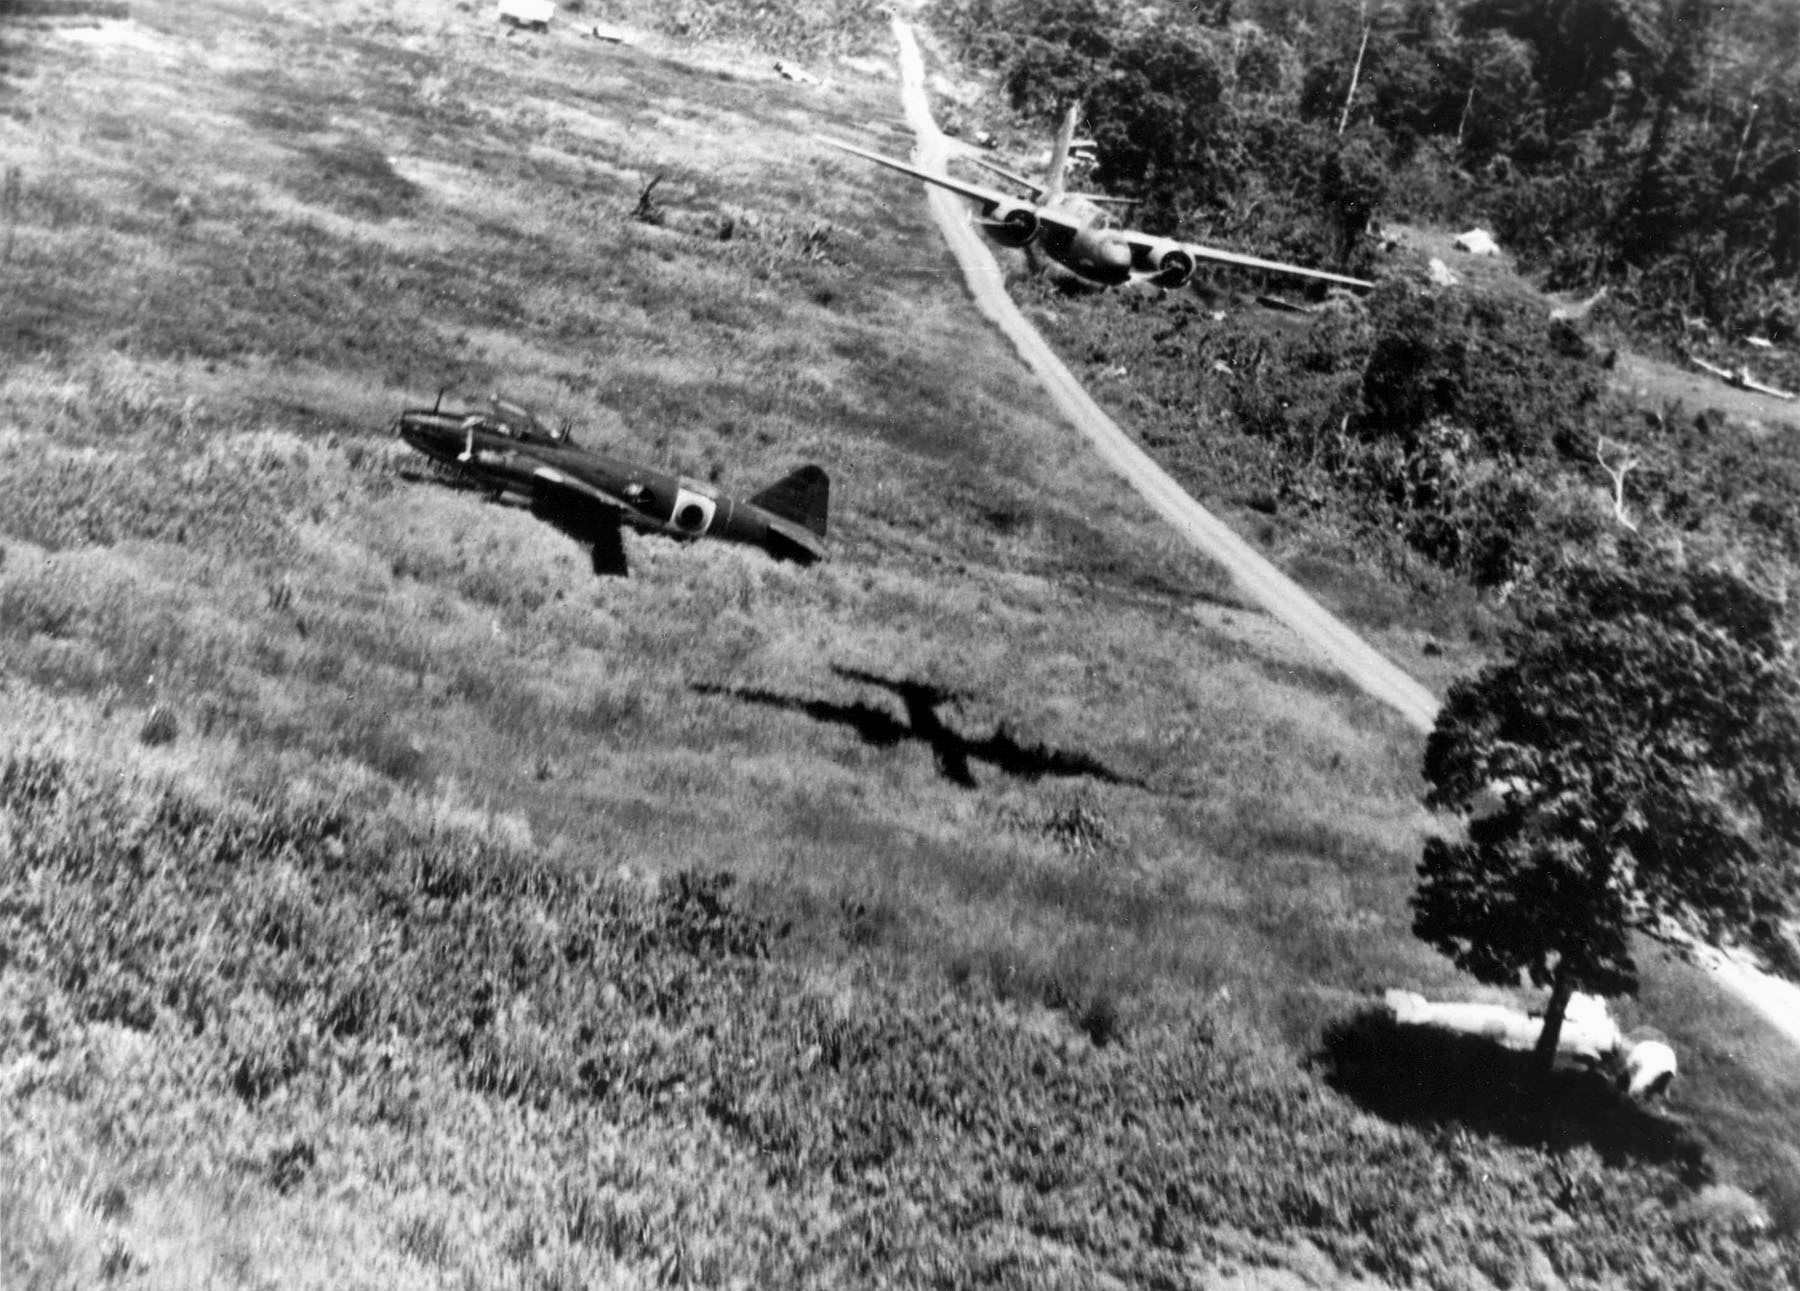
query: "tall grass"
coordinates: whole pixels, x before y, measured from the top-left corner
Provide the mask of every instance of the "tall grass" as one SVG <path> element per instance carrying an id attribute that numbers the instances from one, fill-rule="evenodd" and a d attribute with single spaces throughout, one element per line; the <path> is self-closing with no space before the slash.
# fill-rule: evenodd
<path id="1" fill-rule="evenodd" d="M 810 157 L 804 135 L 889 112 L 891 84 L 813 95 L 636 52 L 489 40 L 488 19 L 412 2 L 245 16 L 145 0 L 134 27 L 146 53 L 45 44 L 22 187 L 0 391 L 0 747 L 54 750 L 4 808 L 23 958 L 0 969 L 0 989 L 24 992 L 0 1043 L 32 1098 L 28 1125 L 0 1156 L 17 1184 L 75 1208 L 21 1219 L 7 1247 L 92 1282 L 116 1238 L 149 1280 L 561 1285 L 603 1279 L 839 1285 L 891 1272 L 920 1281 L 1176 1280 L 1231 1261 L 1296 1259 L 1288 1227 L 1354 1268 L 1448 1284 L 1477 1252 L 1491 1271 L 1526 1268 L 1536 1245 L 1579 1267 L 1538 1209 L 1554 1160 L 1474 1139 L 1454 1159 L 1528 1198 L 1510 1210 L 1490 1191 L 1420 1193 L 1478 1216 L 1462 1238 L 1408 1208 L 1436 1141 L 1364 1117 L 1300 1068 L 1324 1029 L 1386 984 L 1460 990 L 1453 973 L 1408 936 L 1404 902 L 1422 822 L 1410 738 L 1280 640 L 1093 463 L 954 290 L 898 267 L 938 253 L 921 211 L 875 204 L 869 175 Z M 506 388 L 595 444 L 749 493 L 805 459 L 833 472 L 832 561 L 803 571 L 740 550 L 628 536 L 631 580 L 595 580 L 580 549 L 522 512 L 432 482 L 382 428 L 448 384 L 448 403 Z M 1625 1279 L 1643 1205 L 1671 1176 L 1616 1169 L 1578 1232 Z M 663 229 L 624 218 L 645 174 L 667 170 Z M 1214 1101 L 1231 1150 L 1188 1188 Z M 705 942 L 789 928 L 765 959 Z M 65 1144 L 93 1156 L 91 1177 L 33 1165 Z M 1253 1178 L 1252 1158 L 1291 1156 L 1319 1176 Z M 908 710 L 906 687 L 942 692 L 933 727 Z M 600 878 L 622 863 L 665 880 L 657 892 Z M 1772 1096 L 1751 1128 L 1792 1139 Z M 131 1214 L 93 1209 L 116 1175 Z"/>
<path id="2" fill-rule="evenodd" d="M 1671 1227 L 1662 1208 L 1706 1176 L 1678 1127 L 1652 1120 L 1589 1143 L 1581 1120 L 1549 1118 L 1566 1151 L 1553 1157 L 1494 1138 L 1385 1124 L 1356 1112 L 1219 1006 L 1162 1010 L 1125 1037 L 1103 998 L 1086 1001 L 1075 1029 L 1039 1026 L 979 981 L 951 993 L 879 977 L 825 992 L 807 986 L 774 929 L 736 902 L 728 882 L 681 873 L 654 886 L 551 866 L 488 835 L 387 825 L 328 803 L 217 808 L 151 783 L 124 786 L 77 763 L 26 752 L 0 763 L 8 967 L 0 1017 L 17 1053 L 9 1074 L 16 1145 L 38 1149 L 67 1131 L 66 1104 L 84 1103 L 97 1216 L 10 1215 L 0 1259 L 73 1269 L 144 1261 L 135 1207 L 164 1205 L 186 1162 L 211 1163 L 198 1188 L 239 1187 L 247 1215 L 291 1214 L 324 1242 L 340 1233 L 335 1197 L 356 1188 L 367 1264 L 351 1283 L 377 1285 L 389 1260 L 421 1262 L 437 1276 L 510 1279 L 552 1265 L 567 1278 L 670 1276 L 718 1286 L 740 1279 L 832 1286 L 890 1275 L 970 1283 L 1016 1268 L 1035 1281 L 1150 1280 L 1272 1249 L 1303 1235 L 1344 1271 L 1445 1286 L 1475 1270 L 1508 1282 L 1545 1261 L 1572 1287 L 1657 1277 L 1792 1286 L 1792 1243 L 1735 1229 Z M 250 1253 L 234 1282 L 273 1273 L 267 1251 Z M 1558 1099 L 1606 1097 L 1577 1081 L 1550 1092 Z"/>

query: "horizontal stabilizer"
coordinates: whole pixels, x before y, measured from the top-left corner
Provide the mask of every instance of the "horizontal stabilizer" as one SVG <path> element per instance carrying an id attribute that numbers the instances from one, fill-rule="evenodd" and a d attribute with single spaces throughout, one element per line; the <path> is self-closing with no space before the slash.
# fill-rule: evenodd
<path id="1" fill-rule="evenodd" d="M 1026 189 L 1034 201 L 1042 198 L 1044 190 L 1043 185 L 1026 177 L 983 158 L 970 158 L 979 166 L 997 175 Z"/>
<path id="2" fill-rule="evenodd" d="M 829 480 L 825 471 L 816 465 L 807 465 L 796 470 L 773 485 L 749 498 L 751 504 L 777 517 L 798 524 L 822 539 L 826 536 L 829 499 Z"/>
<path id="3" fill-rule="evenodd" d="M 765 550 L 778 559 L 809 566 L 825 559 L 826 551 L 823 541 L 808 528 L 783 518 L 777 517 L 770 520 L 764 543 Z"/>
<path id="4" fill-rule="evenodd" d="M 1024 176 L 983 158 L 970 158 L 979 166 L 1026 189 L 1033 201 L 1041 201 L 1045 191 L 1044 186 Z M 1095 204 L 1125 206 L 1142 204 L 1142 199 L 1091 193 L 1072 193 L 1064 195 L 1064 201 L 1082 201 Z"/>

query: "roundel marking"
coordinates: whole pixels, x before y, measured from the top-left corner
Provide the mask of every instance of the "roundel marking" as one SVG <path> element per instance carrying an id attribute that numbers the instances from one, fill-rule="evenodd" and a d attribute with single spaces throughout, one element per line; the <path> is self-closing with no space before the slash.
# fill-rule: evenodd
<path id="1" fill-rule="evenodd" d="M 715 499 L 683 487 L 678 487 L 668 525 L 677 532 L 686 535 L 697 535 L 705 533 L 713 522 L 716 505 Z"/>

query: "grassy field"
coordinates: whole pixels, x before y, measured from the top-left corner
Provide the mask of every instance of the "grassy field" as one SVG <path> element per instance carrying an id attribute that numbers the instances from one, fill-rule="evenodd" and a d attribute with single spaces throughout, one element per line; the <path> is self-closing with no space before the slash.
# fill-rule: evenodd
<path id="1" fill-rule="evenodd" d="M 1422 834 L 1414 738 L 1287 642 L 1096 467 L 964 301 L 922 209 L 809 141 L 891 122 L 893 85 L 808 48 L 827 88 L 786 83 L 742 47 L 504 35 L 485 6 L 311 2 L 285 7 L 134 2 L 130 19 L 0 18 L 0 690 L 0 1076 L 14 1114 L 0 1135 L 0 1282 L 11 1285 L 696 1285 L 1300 1283 L 1781 1285 L 1796 1248 L 1717 1214 L 1715 1179 L 1753 1187 L 1792 1232 L 1796 1084 L 1753 1032 L 1700 1046 L 1667 1118 L 1594 1108 L 1577 1080 L 1566 1112 L 1456 1095 L 1468 1054 L 1414 1054 L 1398 1069 L 1361 1009 L 1385 986 L 1472 993 L 1409 935 L 1405 902 Z M 832 561 L 804 572 L 728 547 L 631 538 L 632 579 L 596 582 L 580 549 L 527 516 L 430 481 L 386 425 L 445 386 L 470 398 L 501 388 L 594 443 L 748 492 L 811 460 L 833 473 Z M 1638 1007 L 1674 1034 L 1677 1005 L 1713 1036 L 1724 1006 L 1675 973 Z M 652 177 L 660 223 L 631 216 Z M 1429 1115 L 1384 1098 L 1402 1082 Z"/>

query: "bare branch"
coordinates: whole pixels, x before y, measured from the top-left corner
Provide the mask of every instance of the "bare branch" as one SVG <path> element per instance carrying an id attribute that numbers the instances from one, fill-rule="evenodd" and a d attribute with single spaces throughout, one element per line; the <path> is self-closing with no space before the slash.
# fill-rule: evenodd
<path id="1" fill-rule="evenodd" d="M 1337 131 L 1340 137 L 1345 131 L 1357 88 L 1371 29 L 1367 21 L 1365 12 L 1365 22 L 1360 45 Z"/>
<path id="2" fill-rule="evenodd" d="M 1631 454 L 1629 446 L 1622 443 L 1616 445 L 1622 452 L 1616 466 L 1608 463 L 1604 456 L 1608 442 L 1607 436 L 1602 435 L 1597 442 L 1595 451 L 1596 459 L 1614 482 L 1614 509 L 1617 520 L 1627 529 L 1636 532 L 1638 526 L 1629 518 L 1626 508 L 1624 494 L 1624 483 L 1627 472 L 1639 465 L 1640 458 Z"/>

